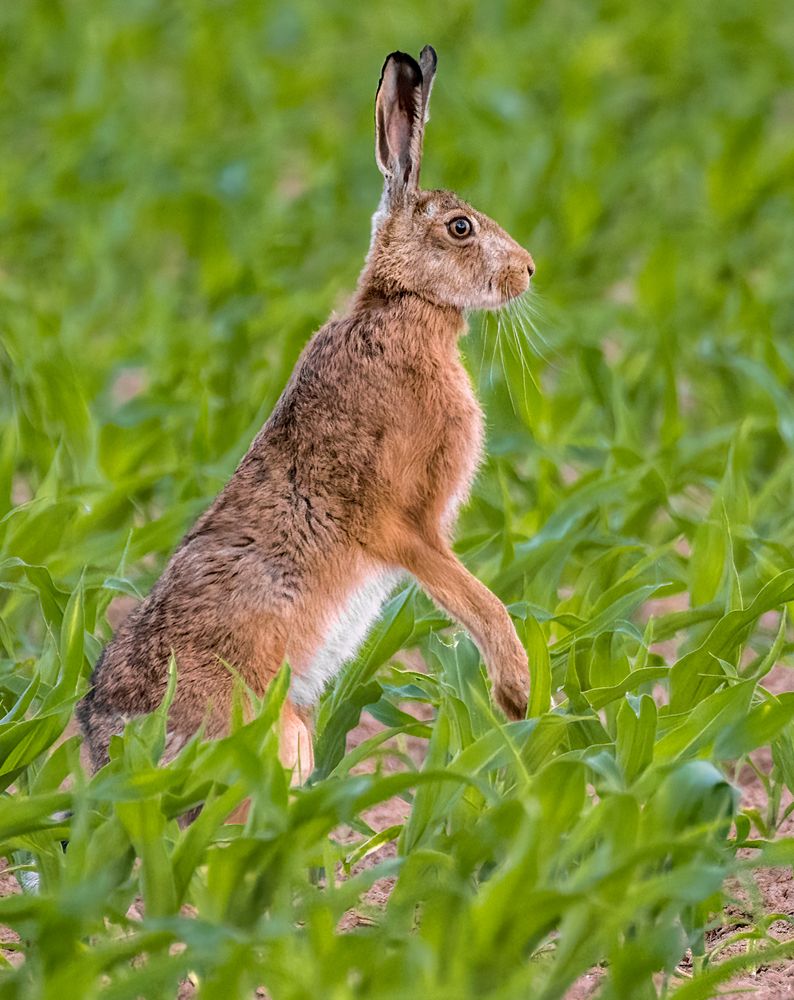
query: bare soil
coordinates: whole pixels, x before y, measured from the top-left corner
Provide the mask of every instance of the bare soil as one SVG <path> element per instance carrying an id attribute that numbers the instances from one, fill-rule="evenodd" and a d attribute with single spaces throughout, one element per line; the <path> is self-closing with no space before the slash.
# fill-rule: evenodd
<path id="1" fill-rule="evenodd" d="M 22 953 L 16 950 L 7 947 L 7 945 L 19 942 L 19 937 L 13 930 L 0 924 L 0 954 L 13 965 L 18 966 L 24 959 Z M 16 878 L 13 874 L 7 872 L 5 860 L 0 857 L 0 897 L 4 897 L 21 892 Z"/>

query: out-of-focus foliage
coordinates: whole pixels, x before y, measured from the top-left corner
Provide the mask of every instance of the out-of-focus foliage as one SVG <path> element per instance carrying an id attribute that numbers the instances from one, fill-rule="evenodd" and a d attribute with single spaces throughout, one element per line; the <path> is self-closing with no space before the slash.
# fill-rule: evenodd
<path id="1" fill-rule="evenodd" d="M 794 844 L 776 837 L 782 789 L 794 787 L 793 694 L 771 695 L 762 682 L 791 649 L 785 608 L 794 598 L 794 6 L 783 0 L 656 4 L 613 2 L 309 3 L 32 0 L 0 6 L 0 746 L 0 851 L 18 871 L 37 870 L 41 891 L 0 898 L 0 920 L 20 933 L 24 964 L 0 973 L 0 995 L 11 998 L 172 996 L 190 972 L 202 998 L 244 997 L 262 984 L 275 1000 L 312 997 L 557 998 L 585 970 L 604 962 L 603 998 L 710 997 L 722 972 L 712 963 L 706 931 L 725 903 L 725 878 L 763 864 L 791 864 Z M 471 568 L 511 605 L 531 657 L 533 692 L 528 721 L 506 725 L 493 716 L 478 655 L 412 588 L 394 597 L 366 648 L 327 694 L 318 713 L 316 781 L 291 791 L 277 761 L 272 721 L 284 689 L 274 686 L 257 720 L 217 744 L 191 744 L 172 765 L 157 769 L 164 712 L 130 726 L 110 766 L 90 780 L 79 769 L 77 737 L 57 745 L 109 629 L 105 613 L 112 598 L 146 592 L 185 528 L 223 483 L 275 401 L 304 342 L 354 287 L 380 185 L 372 154 L 372 99 L 383 57 L 396 47 L 416 52 L 428 41 L 440 52 L 423 182 L 456 189 L 532 249 L 539 270 L 527 311 L 474 326 L 463 347 L 488 415 L 489 457 L 462 518 L 458 549 Z M 345 736 L 365 708 L 395 735 L 428 741 L 421 769 L 404 754 L 405 773 L 350 773 L 365 756 L 380 760 L 381 736 L 345 755 Z M 771 746 L 767 813 L 742 813 L 728 777 L 752 749 Z M 370 911 L 371 925 L 334 935 L 339 920 L 378 877 L 397 879 L 387 907 Z M 396 794 L 413 803 L 406 824 L 375 836 L 361 813 Z M 781 953 L 759 911 L 749 915 L 755 962 Z M 355 863 L 391 839 L 398 854 L 360 871 Z M 221 822 L 246 795 L 255 805 L 244 828 Z M 182 830 L 175 817 L 204 800 L 199 820 Z M 433 706 L 429 722 L 412 721 L 412 701 Z M 413 648 L 422 652 L 431 672 L 414 671 Z M 339 844 L 338 826 L 352 826 L 356 841 Z M 689 948 L 691 980 L 675 970 Z M 143 919 L 126 915 L 142 895 Z"/>

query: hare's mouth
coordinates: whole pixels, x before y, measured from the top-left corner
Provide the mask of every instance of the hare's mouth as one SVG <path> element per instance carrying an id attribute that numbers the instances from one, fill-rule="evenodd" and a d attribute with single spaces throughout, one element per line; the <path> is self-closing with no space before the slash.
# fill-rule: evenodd
<path id="1" fill-rule="evenodd" d="M 489 310 L 499 310 L 525 293 L 529 287 L 528 278 L 522 281 L 520 275 L 509 272 L 500 272 L 489 279 L 486 287 L 480 297 L 480 301 L 474 308 Z"/>
<path id="2" fill-rule="evenodd" d="M 531 272 L 527 269 L 518 269 L 514 268 L 502 274 L 497 284 L 501 299 L 500 305 L 505 305 L 525 294 L 530 289 Z"/>

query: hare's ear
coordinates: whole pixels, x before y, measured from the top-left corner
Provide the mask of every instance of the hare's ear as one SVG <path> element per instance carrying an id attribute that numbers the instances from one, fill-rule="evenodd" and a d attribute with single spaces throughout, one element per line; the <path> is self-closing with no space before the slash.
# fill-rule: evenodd
<path id="1" fill-rule="evenodd" d="M 423 122 L 426 123 L 429 119 L 429 100 L 437 66 L 437 56 L 435 51 L 432 46 L 426 45 L 422 50 L 419 56 L 419 64 L 422 74 L 423 81 L 422 88 Z"/>
<path id="2" fill-rule="evenodd" d="M 418 63 L 410 56 L 400 51 L 388 55 L 383 67 L 375 104 L 376 134 L 376 160 L 385 180 L 385 198 L 388 208 L 400 203 L 418 188 L 424 118 L 423 73 Z"/>

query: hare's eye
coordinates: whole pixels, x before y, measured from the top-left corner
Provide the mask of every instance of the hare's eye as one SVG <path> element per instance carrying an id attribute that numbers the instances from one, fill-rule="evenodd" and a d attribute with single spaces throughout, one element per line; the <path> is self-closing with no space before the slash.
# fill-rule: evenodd
<path id="1" fill-rule="evenodd" d="M 459 239 L 465 238 L 472 233 L 472 222 L 467 218 L 462 216 L 454 219 L 448 224 L 447 228 L 451 235 Z"/>

